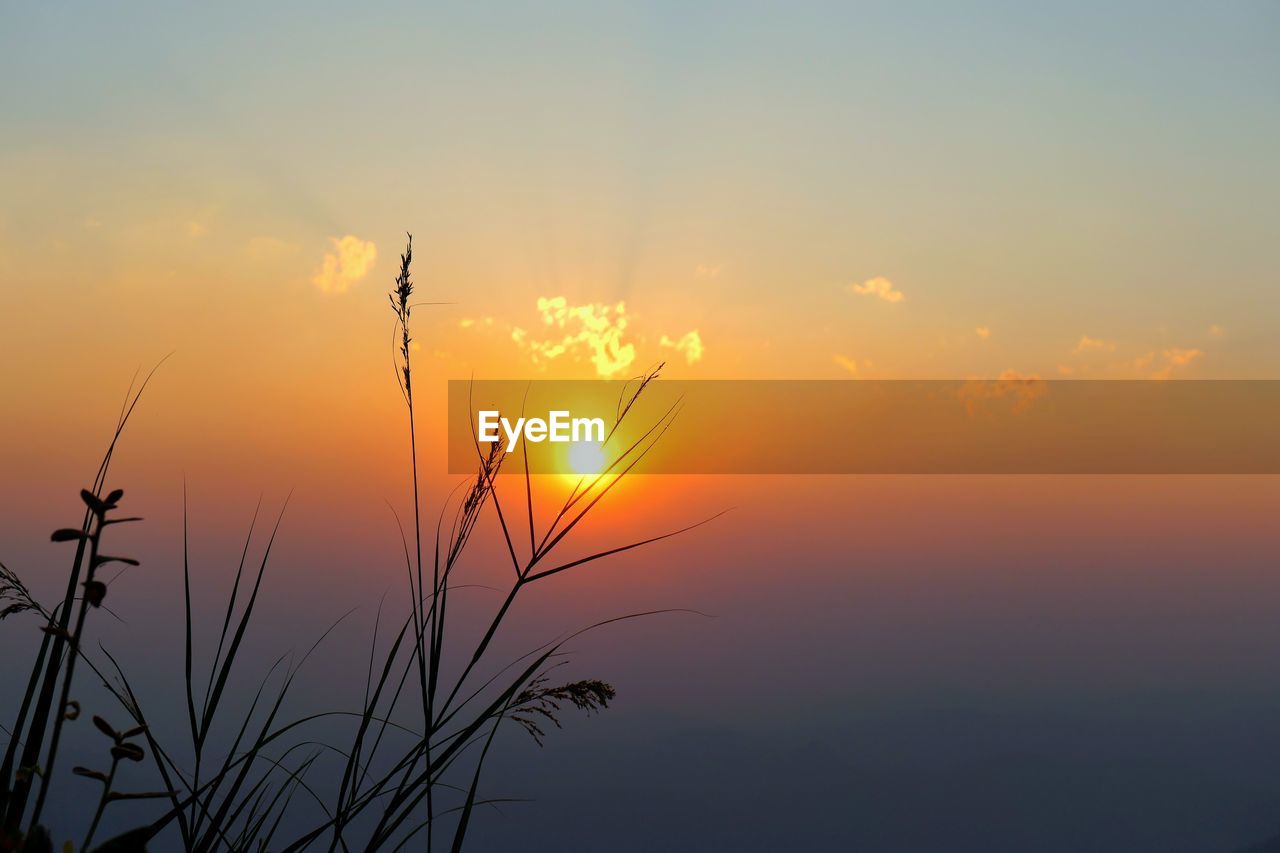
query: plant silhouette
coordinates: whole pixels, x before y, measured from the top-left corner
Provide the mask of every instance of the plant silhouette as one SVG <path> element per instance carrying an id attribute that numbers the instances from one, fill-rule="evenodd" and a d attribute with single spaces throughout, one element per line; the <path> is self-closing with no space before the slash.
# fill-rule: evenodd
<path id="1" fill-rule="evenodd" d="M 499 444 L 477 445 L 476 473 L 457 496 L 445 500 L 432 524 L 423 524 L 412 363 L 413 251 L 409 236 L 389 300 L 396 321 L 396 378 L 405 402 L 413 508 L 407 532 L 401 527 L 408 597 L 402 616 L 389 615 L 384 601 L 373 627 L 361 706 L 287 716 L 286 700 L 304 664 L 342 619 L 337 620 L 296 662 L 282 655 L 255 684 L 244 681 L 243 641 L 258 612 L 259 598 L 285 509 L 278 512 L 264 544 L 254 551 L 260 511 L 255 511 L 219 625 L 217 645 L 206 672 L 197 666 L 188 511 L 183 505 L 184 650 L 182 676 L 186 736 L 179 742 L 161 742 L 124 664 L 107 649 L 90 649 L 91 615 L 102 606 L 109 589 L 97 574 L 106 564 L 137 565 L 136 560 L 107 553 L 113 527 L 142 520 L 122 514 L 123 490 L 107 488 L 113 454 L 153 374 L 131 389 L 92 484 L 80 493 L 86 511 L 79 526 L 56 530 L 51 539 L 74 548 L 64 598 L 46 610 L 15 573 L 0 563 L 0 618 L 36 618 L 40 636 L 0 768 L 0 852 L 53 850 L 45 803 L 53 785 L 97 785 L 96 797 L 85 797 L 91 823 L 77 850 L 141 851 L 154 841 L 192 851 L 435 849 L 462 850 L 478 806 L 501 802 L 480 793 L 495 735 L 505 721 L 541 743 L 569 710 L 592 713 L 606 708 L 616 695 L 613 685 L 598 679 L 556 680 L 566 642 L 607 624 L 657 612 L 629 614 L 567 633 L 514 659 L 497 660 L 493 642 L 527 588 L 588 564 L 684 533 L 716 518 L 569 559 L 560 555 L 573 533 L 656 444 L 677 415 L 678 405 L 670 407 L 594 476 L 580 478 L 546 529 L 537 530 L 530 473 L 524 465 L 524 513 L 505 505 L 497 485 L 507 456 Z M 476 641 L 458 632 L 449 598 L 461 586 L 460 561 L 488 512 L 512 571 L 510 585 Z M 87 720 L 102 734 L 103 758 L 96 767 L 63 768 L 58 750 L 66 727 L 83 727 Z M 92 848 L 105 814 L 118 801 L 154 802 L 155 813 L 147 822 Z M 81 710 L 83 667 L 94 673 L 118 708 Z M 610 440 L 662 366 L 624 386 Z M 128 765 L 150 766 L 157 784 L 147 791 L 120 787 L 117 770 Z M 314 732 L 323 723 L 343 730 L 337 743 Z M 108 721 L 122 712 L 129 720 L 120 728 Z"/>

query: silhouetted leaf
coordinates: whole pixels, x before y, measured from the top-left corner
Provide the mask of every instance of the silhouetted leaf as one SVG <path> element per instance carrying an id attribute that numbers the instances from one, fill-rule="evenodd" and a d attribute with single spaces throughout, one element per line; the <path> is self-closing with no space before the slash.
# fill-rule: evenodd
<path id="1" fill-rule="evenodd" d="M 88 534 L 79 529 L 64 528 L 55 530 L 51 536 L 51 541 L 58 542 L 76 541 L 88 538 Z"/>
<path id="2" fill-rule="evenodd" d="M 111 752 L 112 756 L 119 760 L 128 760 L 136 762 L 141 762 L 145 757 L 145 753 L 141 746 L 130 743 L 121 743 L 112 747 Z"/>
<path id="3" fill-rule="evenodd" d="M 149 826 L 145 826 L 121 834 L 105 842 L 94 849 L 94 853 L 146 853 L 146 845 L 155 834 L 156 830 Z M 128 796 L 114 793 L 108 795 L 108 799 L 124 799 Z"/>
<path id="4" fill-rule="evenodd" d="M 138 566 L 140 562 L 135 559 L 130 558 L 106 555 L 98 555 L 93 561 L 93 565 L 95 569 L 100 566 L 107 563 L 116 562 L 132 566 Z"/>
<path id="5" fill-rule="evenodd" d="M 148 728 L 146 725 L 140 725 L 122 732 L 120 736 L 122 740 L 127 740 L 137 736 L 146 732 Z"/>
<path id="6" fill-rule="evenodd" d="M 41 629 L 44 633 L 67 640 L 71 639 L 70 633 L 60 627 L 53 625 L 46 625 L 41 627 Z"/>
<path id="7" fill-rule="evenodd" d="M 72 773 L 76 775 L 97 780 L 106 783 L 108 779 L 107 775 L 99 771 L 81 766 L 72 767 Z"/>
<path id="8" fill-rule="evenodd" d="M 100 607 L 107 591 L 106 585 L 99 581 L 87 581 L 83 584 L 85 591 L 85 599 L 94 607 Z"/>
<path id="9" fill-rule="evenodd" d="M 100 515 L 104 513 L 108 508 L 104 502 L 93 493 L 86 489 L 82 489 L 80 494 L 83 501 L 93 512 Z"/>
<path id="10" fill-rule="evenodd" d="M 112 507 L 118 504 L 124 493 L 123 489 L 116 489 L 109 493 L 104 502 Z"/>
<path id="11" fill-rule="evenodd" d="M 114 740 L 118 741 L 121 735 L 108 723 L 101 716 L 95 715 L 92 718 L 93 724 L 103 733 Z"/>
<path id="12" fill-rule="evenodd" d="M 117 792 L 113 791 L 106 796 L 109 801 L 118 800 L 132 800 L 147 799 L 168 798 L 173 796 L 177 792 L 169 791 L 129 792 Z"/>

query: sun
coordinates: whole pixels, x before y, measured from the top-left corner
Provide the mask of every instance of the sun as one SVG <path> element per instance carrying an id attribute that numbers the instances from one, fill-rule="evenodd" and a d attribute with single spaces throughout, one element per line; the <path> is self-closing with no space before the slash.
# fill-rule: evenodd
<path id="1" fill-rule="evenodd" d="M 602 446 L 599 442 L 589 441 L 580 441 L 572 444 L 568 451 L 567 458 L 568 468 L 573 474 L 581 476 L 589 476 L 599 474 L 606 466 L 606 457 Z"/>

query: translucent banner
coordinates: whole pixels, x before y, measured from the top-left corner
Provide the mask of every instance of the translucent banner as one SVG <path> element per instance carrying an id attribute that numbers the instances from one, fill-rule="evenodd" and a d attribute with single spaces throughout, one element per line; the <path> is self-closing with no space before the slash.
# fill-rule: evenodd
<path id="1" fill-rule="evenodd" d="M 656 380 L 643 385 L 635 381 L 450 381 L 449 386 L 449 471 L 474 474 L 480 454 L 507 454 L 501 472 L 508 473 L 565 474 L 632 471 L 647 474 L 1280 474 L 1280 380 L 1180 381 L 1058 381 L 1020 380 L 866 381 Z"/>

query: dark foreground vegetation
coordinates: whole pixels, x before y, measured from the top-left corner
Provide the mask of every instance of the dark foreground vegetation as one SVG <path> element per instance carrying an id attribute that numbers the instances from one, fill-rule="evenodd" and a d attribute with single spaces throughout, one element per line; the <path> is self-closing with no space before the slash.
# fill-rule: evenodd
<path id="1" fill-rule="evenodd" d="M 527 463 L 520 486 L 524 503 L 503 504 L 495 484 L 507 458 L 499 444 L 477 447 L 477 472 L 424 523 L 419 487 L 411 352 L 413 299 L 411 238 L 389 299 L 396 319 L 396 375 L 406 407 L 413 506 L 401 527 L 406 585 L 400 605 L 383 603 L 372 628 L 363 704 L 291 715 L 286 699 L 308 660 L 325 639 L 322 635 L 298 659 L 284 655 L 265 672 L 246 673 L 241 646 L 253 620 L 281 517 L 272 522 L 264 545 L 253 548 L 256 513 L 217 630 L 217 645 L 206 667 L 196 663 L 209 653 L 196 647 L 185 505 L 183 562 L 185 630 L 181 679 L 186 716 L 178 742 L 161 742 L 124 662 L 93 640 L 93 622 L 123 570 L 138 562 L 112 552 L 116 526 L 143 521 L 129 515 L 123 490 L 109 487 L 113 453 L 151 378 L 131 389 L 92 484 L 79 494 L 85 511 L 78 525 L 53 531 L 51 541 L 71 554 L 65 596 L 48 608 L 32 595 L 18 574 L 0 564 L 0 618 L 11 619 L 3 645 L 6 655 L 32 652 L 26 683 L 4 685 L 5 696 L 20 697 L 0 766 L 0 851 L 100 850 L 280 851 L 462 848 L 477 807 L 496 802 L 482 793 L 483 772 L 500 726 L 518 726 L 539 742 L 570 711 L 592 712 L 607 707 L 616 693 L 604 680 L 559 680 L 565 642 L 617 619 L 573 631 L 513 659 L 496 659 L 492 643 L 526 588 L 602 559 L 682 533 L 696 525 L 574 558 L 561 555 L 567 540 L 668 429 L 677 411 L 670 408 L 629 445 L 612 447 L 611 462 L 599 476 L 581 478 L 546 529 L 537 530 Z M 461 587 L 458 564 L 486 512 L 510 562 L 510 584 L 475 640 L 460 637 L 450 609 L 451 592 Z M 73 842 L 59 834 L 59 818 L 45 806 L 54 785 L 79 786 L 74 800 L 85 808 L 89 829 Z M 93 727 L 102 751 L 92 765 L 68 767 L 59 750 L 68 728 Z M 110 839 L 99 838 L 103 818 L 116 803 L 141 801 L 154 806 L 152 818 Z M 657 370 L 623 387 L 608 444 Z M 106 687 L 109 707 L 86 707 L 79 698 L 87 678 Z M 342 739 L 326 741 L 312 731 L 321 724 L 341 727 Z M 151 778 L 150 785 L 123 784 L 122 779 Z"/>

